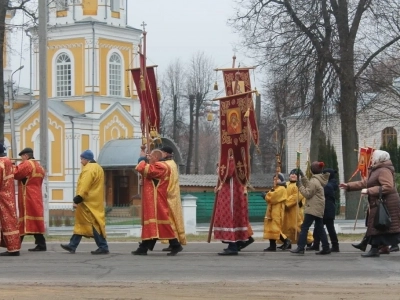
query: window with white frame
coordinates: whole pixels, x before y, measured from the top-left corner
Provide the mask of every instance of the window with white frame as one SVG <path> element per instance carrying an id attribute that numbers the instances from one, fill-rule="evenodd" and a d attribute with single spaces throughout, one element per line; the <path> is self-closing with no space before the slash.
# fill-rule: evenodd
<path id="1" fill-rule="evenodd" d="M 59 97 L 71 96 L 72 92 L 72 68 L 71 59 L 66 53 L 63 53 L 59 54 L 56 60 L 56 96 Z"/>
<path id="2" fill-rule="evenodd" d="M 397 145 L 397 131 L 392 127 L 386 127 L 382 132 L 382 145 L 386 147 L 390 145 Z"/>
<path id="3" fill-rule="evenodd" d="M 109 95 L 118 96 L 122 96 L 122 78 L 121 74 L 122 72 L 122 65 L 121 60 L 122 62 L 120 55 L 116 53 L 114 53 L 110 56 L 109 63 Z"/>
<path id="4" fill-rule="evenodd" d="M 68 0 L 57 0 L 56 3 L 56 10 L 59 11 L 63 11 L 68 10 Z"/>
<path id="5" fill-rule="evenodd" d="M 120 0 L 111 0 L 110 7 L 111 5 L 111 11 L 115 12 L 119 12 L 120 10 Z"/>

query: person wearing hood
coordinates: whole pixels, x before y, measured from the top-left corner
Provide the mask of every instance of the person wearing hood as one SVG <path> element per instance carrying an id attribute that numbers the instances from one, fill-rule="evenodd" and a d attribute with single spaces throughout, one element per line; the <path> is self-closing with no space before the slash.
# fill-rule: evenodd
<path id="1" fill-rule="evenodd" d="M 304 254 L 304 250 L 307 242 L 307 234 L 311 225 L 315 222 L 315 232 L 317 237 L 319 237 L 322 243 L 322 250 L 315 253 L 321 255 L 330 254 L 331 252 L 326 234 L 323 225 L 323 218 L 325 206 L 324 187 L 328 183 L 329 173 L 322 174 L 324 163 L 322 162 L 314 161 L 311 165 L 311 171 L 313 174 L 309 180 L 305 175 L 298 183 L 300 193 L 306 198 L 305 215 L 296 249 L 290 251 L 291 253 L 298 254 Z"/>
<path id="2" fill-rule="evenodd" d="M 297 185 L 298 178 L 297 173 L 298 171 L 300 176 L 304 176 L 303 172 L 296 168 L 291 171 L 289 175 L 289 180 L 286 184 L 287 188 L 287 199 L 285 202 L 285 208 L 283 224 L 282 228 L 282 232 L 290 239 L 292 243 L 297 243 L 298 238 L 300 233 L 301 224 L 303 223 L 304 215 L 304 208 L 306 201 L 304 197 L 299 191 Z M 309 231 L 307 235 L 307 245 L 311 246 L 313 242 L 313 234 Z M 291 247 L 287 248 L 290 249 Z"/>
<path id="3" fill-rule="evenodd" d="M 326 226 L 330 239 L 332 245 L 331 252 L 340 252 L 339 247 L 338 239 L 334 224 L 335 217 L 336 213 L 336 204 L 335 193 L 338 189 L 338 184 L 335 178 L 336 170 L 329 168 L 325 168 L 322 173 L 329 173 L 329 177 L 328 182 L 324 187 L 325 203 L 325 207 L 323 219 L 323 224 Z M 314 229 L 314 242 L 310 250 L 314 250 L 319 251 L 320 245 L 320 239 L 316 234 Z"/>
<path id="4" fill-rule="evenodd" d="M 94 159 L 94 155 L 92 151 L 88 149 L 81 153 L 80 157 L 81 163 L 83 167 L 77 182 L 76 195 L 73 199 L 73 206 L 75 209 L 75 222 L 72 236 L 69 243 L 60 245 L 62 248 L 72 254 L 74 254 L 83 236 L 94 239 L 98 248 L 90 253 L 94 255 L 100 255 L 109 254 L 108 244 L 106 238 L 104 196 L 104 172 L 102 168 Z"/>
<path id="5" fill-rule="evenodd" d="M 395 245 L 400 242 L 400 216 L 399 197 L 395 185 L 395 171 L 388 152 L 380 150 L 374 150 L 372 157 L 372 164 L 368 173 L 368 178 L 355 182 L 341 183 L 339 187 L 348 191 L 357 191 L 361 190 L 361 194 L 368 196 L 369 210 L 367 225 L 366 239 L 371 246 L 370 252 L 360 255 L 363 257 L 380 257 L 379 246 Z M 374 222 L 375 216 L 378 210 L 379 198 L 380 189 L 391 218 L 391 223 L 389 229 L 385 230 L 379 230 L 374 227 Z"/>
<path id="6" fill-rule="evenodd" d="M 263 239 L 269 239 L 270 245 L 268 248 L 264 249 L 264 251 L 269 252 L 275 252 L 277 248 L 276 241 L 279 240 L 283 242 L 281 249 L 285 250 L 291 247 L 291 241 L 282 231 L 282 227 L 284 218 L 285 204 L 287 197 L 286 185 L 283 174 L 279 173 L 273 177 L 274 183 L 274 187 L 267 193 L 262 195 L 267 203 L 267 209 L 264 221 L 264 228 Z"/>

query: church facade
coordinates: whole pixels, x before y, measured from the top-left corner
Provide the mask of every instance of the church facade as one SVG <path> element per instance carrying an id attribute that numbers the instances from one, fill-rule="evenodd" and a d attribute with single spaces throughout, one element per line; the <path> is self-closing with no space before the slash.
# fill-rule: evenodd
<path id="1" fill-rule="evenodd" d="M 49 10 L 47 53 L 48 119 L 48 177 L 49 209 L 70 205 L 74 196 L 76 181 L 81 170 L 80 153 L 87 149 L 91 149 L 96 159 L 109 141 L 141 138 L 141 129 L 139 121 L 140 105 L 129 69 L 137 67 L 138 60 L 136 56 L 141 39 L 142 30 L 127 26 L 126 1 L 106 1 L 102 0 L 92 1 L 57 1 L 50 1 Z M 14 107 L 14 127 L 17 153 L 26 147 L 32 147 L 36 158 L 40 159 L 40 134 L 39 113 L 40 103 L 39 84 L 41 79 L 39 75 L 39 57 L 36 31 L 33 27 L 30 31 L 33 37 L 32 66 L 32 88 L 33 96 L 30 101 L 25 97 L 16 97 Z M 106 176 L 107 205 L 113 205 L 119 193 L 115 191 L 115 184 L 121 184 L 121 188 L 129 186 L 132 191 L 125 195 L 126 200 L 120 201 L 128 204 L 130 195 L 137 192 L 138 181 L 132 169 L 128 175 L 121 171 L 119 179 L 113 178 L 115 172 L 110 171 Z M 5 144 L 11 157 L 12 138 L 9 114 L 5 122 Z M 139 153 L 139 148 L 131 151 Z M 9 111 L 10 105 L 4 108 Z M 113 153 L 117 157 L 121 153 Z"/>

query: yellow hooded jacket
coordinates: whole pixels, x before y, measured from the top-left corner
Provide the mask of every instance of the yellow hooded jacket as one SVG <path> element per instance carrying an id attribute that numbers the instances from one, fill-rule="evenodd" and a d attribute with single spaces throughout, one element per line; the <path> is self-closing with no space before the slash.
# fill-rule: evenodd
<path id="1" fill-rule="evenodd" d="M 88 163 L 83 168 L 79 176 L 77 184 L 76 195 L 83 197 L 83 202 L 77 205 L 75 213 L 75 224 L 73 233 L 87 237 L 93 237 L 93 231 L 92 227 L 94 227 L 99 234 L 106 238 L 105 223 L 104 192 L 104 172 L 100 165 L 96 163 Z"/>

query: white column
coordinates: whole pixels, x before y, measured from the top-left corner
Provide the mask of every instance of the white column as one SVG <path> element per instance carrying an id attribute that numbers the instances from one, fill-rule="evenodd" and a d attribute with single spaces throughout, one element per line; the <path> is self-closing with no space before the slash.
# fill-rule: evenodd
<path id="1" fill-rule="evenodd" d="M 197 212 L 196 214 L 197 206 L 197 197 L 196 197 L 192 195 L 185 195 L 182 199 L 182 207 L 185 230 L 186 235 L 187 234 L 197 234 Z"/>

